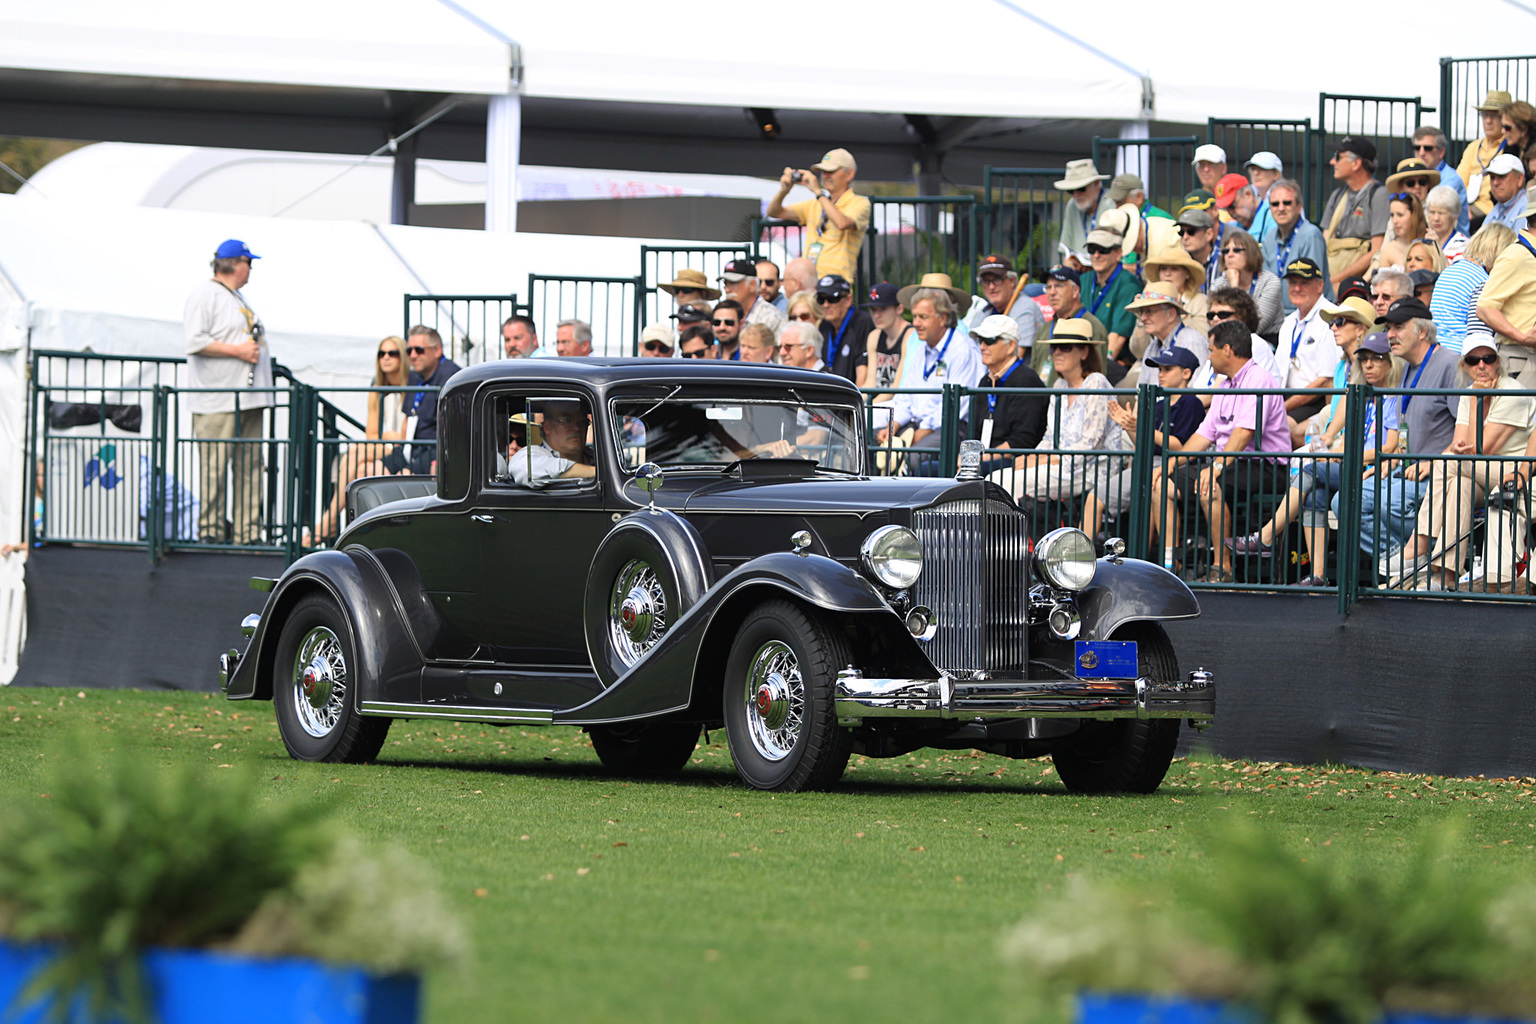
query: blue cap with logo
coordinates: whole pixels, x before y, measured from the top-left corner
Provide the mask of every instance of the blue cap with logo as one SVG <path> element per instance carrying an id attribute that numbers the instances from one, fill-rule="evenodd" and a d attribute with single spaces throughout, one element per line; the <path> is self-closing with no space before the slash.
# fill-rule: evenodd
<path id="1" fill-rule="evenodd" d="M 235 239 L 230 239 L 221 243 L 216 249 L 215 258 L 223 259 L 238 258 L 242 257 L 254 260 L 261 258 L 250 252 L 245 242 Z"/>
<path id="2" fill-rule="evenodd" d="M 1148 358 L 1144 361 L 1150 366 L 1160 367 L 1178 366 L 1194 371 L 1199 368 L 1200 360 L 1194 352 L 1181 346 L 1175 346 Z"/>
<path id="3" fill-rule="evenodd" d="M 872 308 L 893 307 L 901 304 L 898 295 L 899 290 L 897 286 L 889 282 L 881 282 L 869 290 L 868 299 L 863 308 Z"/>

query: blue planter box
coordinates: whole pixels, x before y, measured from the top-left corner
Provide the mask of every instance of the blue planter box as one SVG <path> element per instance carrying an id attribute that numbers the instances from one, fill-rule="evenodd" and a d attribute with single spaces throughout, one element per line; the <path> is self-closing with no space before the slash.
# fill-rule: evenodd
<path id="1" fill-rule="evenodd" d="M 419 979 L 414 975 L 375 976 L 360 968 L 335 966 L 302 959 L 258 959 L 239 955 L 192 949 L 155 949 L 144 954 L 145 976 L 152 995 L 151 1010 L 159 1024 L 413 1024 L 419 1019 Z M 0 942 L 0 1014 L 10 1024 L 44 1024 L 50 1004 L 37 1002 L 14 1014 L 16 999 L 38 969 L 54 954 L 54 947 Z M 70 1024 L 96 1024 L 82 1012 L 70 1015 Z"/>
<path id="2" fill-rule="evenodd" d="M 1080 993 L 1078 997 L 1078 1024 L 1263 1024 L 1260 1018 L 1249 1009 L 1222 1002 L 1165 996 Z M 1450 1018 L 1399 1012 L 1385 1015 L 1380 1024 L 1523 1024 L 1517 1021 L 1467 1017 Z"/>

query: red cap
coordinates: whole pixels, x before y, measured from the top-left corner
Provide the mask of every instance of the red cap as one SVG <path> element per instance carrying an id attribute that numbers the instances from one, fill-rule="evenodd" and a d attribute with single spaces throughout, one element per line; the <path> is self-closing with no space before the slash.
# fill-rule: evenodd
<path id="1" fill-rule="evenodd" d="M 1227 174 L 1217 182 L 1214 190 L 1216 206 L 1222 210 L 1230 207 L 1238 191 L 1250 185 L 1249 179 L 1239 174 Z"/>

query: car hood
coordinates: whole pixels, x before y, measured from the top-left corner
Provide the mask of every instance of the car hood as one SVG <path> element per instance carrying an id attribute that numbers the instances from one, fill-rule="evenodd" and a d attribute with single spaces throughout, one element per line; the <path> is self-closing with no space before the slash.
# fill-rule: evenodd
<path id="1" fill-rule="evenodd" d="M 959 483 L 951 478 L 876 478 L 818 477 L 774 482 L 733 479 L 725 479 L 695 488 L 687 498 L 684 508 L 688 513 L 748 509 L 770 512 L 807 511 L 848 512 L 877 512 L 900 506 L 917 507 L 930 505 L 950 490 L 961 490 L 968 496 L 974 496 L 976 483 Z"/>

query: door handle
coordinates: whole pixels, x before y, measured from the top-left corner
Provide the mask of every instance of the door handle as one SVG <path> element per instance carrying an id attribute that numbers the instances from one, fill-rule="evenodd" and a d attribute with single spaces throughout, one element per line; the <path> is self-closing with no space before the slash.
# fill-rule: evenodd
<path id="1" fill-rule="evenodd" d="M 508 520 L 498 515 L 486 514 L 474 514 L 471 518 L 478 522 L 487 524 L 496 523 L 507 523 Z"/>

